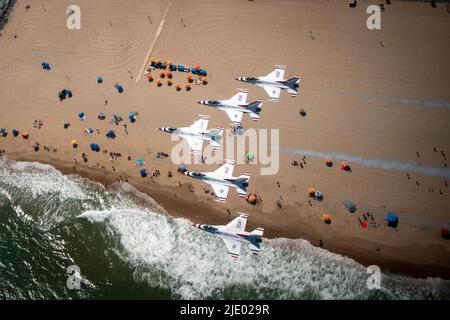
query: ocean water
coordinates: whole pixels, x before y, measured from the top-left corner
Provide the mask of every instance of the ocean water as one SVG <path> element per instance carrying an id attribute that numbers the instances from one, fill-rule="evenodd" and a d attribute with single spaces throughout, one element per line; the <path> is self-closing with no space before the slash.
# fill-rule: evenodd
<path id="1" fill-rule="evenodd" d="M 9 8 L 13 5 L 14 5 L 14 1 L 12 0 L 0 0 L 0 30 L 6 22 L 7 17 Z"/>
<path id="2" fill-rule="evenodd" d="M 414 279 L 393 275 L 382 275 L 381 290 L 369 290 L 366 285 L 366 269 L 355 261 L 313 246 L 306 240 L 264 239 L 262 253 L 256 257 L 243 247 L 241 260 L 233 260 L 227 256 L 223 241 L 193 228 L 189 220 L 169 217 L 155 201 L 126 184 L 118 184 L 106 189 L 98 184 L 76 176 L 65 176 L 51 166 L 35 163 L 15 162 L 4 159 L 0 161 L 0 299 L 104 299 L 108 298 L 139 299 L 369 299 L 448 299 L 450 295 L 450 283 L 436 278 Z M 78 265 L 82 278 L 79 290 L 68 289 L 66 268 L 72 265 Z"/>

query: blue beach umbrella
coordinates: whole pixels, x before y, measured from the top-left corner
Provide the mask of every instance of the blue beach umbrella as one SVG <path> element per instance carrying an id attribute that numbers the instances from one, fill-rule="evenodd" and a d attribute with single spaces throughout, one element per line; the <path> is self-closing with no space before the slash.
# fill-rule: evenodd
<path id="1" fill-rule="evenodd" d="M 116 137 L 116 136 L 113 130 L 109 130 L 106 134 L 107 137 L 113 139 Z"/>
<path id="2" fill-rule="evenodd" d="M 141 169 L 140 171 L 141 177 L 146 177 L 148 173 L 146 169 Z"/>
<path id="3" fill-rule="evenodd" d="M 349 211 L 349 212 L 353 213 L 355 212 L 357 208 L 355 204 L 351 201 L 347 201 L 345 202 L 345 206 Z"/>
<path id="4" fill-rule="evenodd" d="M 100 150 L 100 148 L 98 144 L 94 143 L 93 142 L 90 146 L 91 150 L 97 152 L 101 151 Z"/>

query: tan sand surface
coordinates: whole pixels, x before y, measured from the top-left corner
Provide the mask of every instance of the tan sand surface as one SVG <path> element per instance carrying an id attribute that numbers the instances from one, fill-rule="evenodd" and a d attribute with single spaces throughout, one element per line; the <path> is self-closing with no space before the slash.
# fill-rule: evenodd
<path id="1" fill-rule="evenodd" d="M 152 56 L 190 66 L 199 64 L 208 70 L 208 85 L 178 92 L 164 85 L 160 88 L 144 79 L 135 82 L 169 1 L 77 1 L 82 11 L 82 29 L 73 31 L 67 29 L 65 10 L 70 1 L 45 0 L 45 12 L 39 1 L 18 1 L 0 38 L 0 127 L 30 132 L 29 141 L 11 137 L 0 138 L 0 149 L 6 149 L 9 158 L 50 163 L 66 173 L 75 172 L 109 184 L 121 177 L 128 177 L 130 183 L 147 192 L 173 215 L 186 217 L 195 222 L 223 224 L 241 211 L 250 212 L 249 228 L 263 226 L 268 237 L 306 238 L 316 245 L 322 240 L 326 249 L 349 256 L 365 264 L 379 264 L 382 269 L 420 276 L 441 276 L 450 279 L 450 243 L 441 238 L 439 228 L 450 225 L 450 189 L 443 183 L 450 178 L 423 175 L 417 172 L 373 168 L 350 162 L 352 172 L 342 172 L 336 159 L 332 168 L 327 168 L 322 157 L 307 156 L 304 170 L 290 165 L 293 160 L 301 160 L 303 156 L 281 152 L 279 173 L 273 176 L 260 176 L 259 165 L 237 165 L 233 175 L 251 171 L 249 192 L 258 194 L 264 201 L 253 208 L 230 190 L 227 205 L 218 204 L 202 190 L 208 186 L 176 174 L 177 167 L 169 159 L 155 160 L 156 151 L 170 152 L 174 144 L 168 135 L 155 129 L 165 126 L 188 126 L 200 113 L 212 116 L 210 127 L 229 124 L 226 114 L 197 104 L 197 100 L 230 98 L 241 87 L 249 89 L 249 100 L 264 99 L 261 120 L 256 123 L 243 116 L 244 128 L 280 129 L 280 147 L 342 154 L 370 159 L 444 168 L 446 161 L 441 155 L 441 149 L 450 157 L 450 92 L 449 87 L 450 19 L 443 4 L 434 9 L 424 3 L 394 1 L 382 15 L 382 30 L 372 31 L 365 28 L 365 3 L 351 10 L 345 1 L 237 1 L 173 1 Z M 302 76 L 299 95 L 294 99 L 283 91 L 278 103 L 269 102 L 263 89 L 234 81 L 239 76 L 261 76 L 270 73 L 276 64 L 287 65 L 286 77 Z M 127 119 L 129 135 L 109 121 L 114 112 L 126 119 L 129 111 L 139 111 L 137 122 L 131 125 Z M 161 177 L 142 179 L 135 164 L 136 158 L 146 158 L 149 171 L 160 169 Z M 122 153 L 123 157 L 112 163 L 104 153 L 92 154 L 88 145 L 95 141 L 109 151 Z M 357 217 L 371 211 L 380 227 L 361 230 Z M 400 222 L 396 230 L 385 226 L 384 219 L 387 209 L 398 213 Z M 310 201 L 306 189 L 313 185 L 325 194 L 324 202 Z M 63 88 L 70 88 L 75 96 L 60 103 L 56 94 Z M 344 209 L 344 200 L 353 200 L 359 208 L 353 216 Z M 82 134 L 85 127 L 99 128 L 101 134 L 90 137 Z M 193 165 L 188 168 L 208 172 L 218 165 Z M 105 131 L 113 128 L 119 135 L 114 141 L 105 139 Z M 55 67 L 50 71 L 41 70 L 41 61 L 49 61 Z M 326 226 L 321 219 L 324 212 L 331 213 L 332 223 Z M 32 127 L 34 119 L 41 119 L 45 124 L 41 130 Z M 126 91 L 119 95 L 113 86 L 116 81 L 122 84 Z M 183 83 L 185 74 L 174 73 L 174 82 Z M 82 110 L 88 115 L 84 122 L 79 121 L 77 115 Z M 106 113 L 107 121 L 96 120 L 98 112 Z M 71 139 L 78 139 L 79 149 L 70 148 Z M 303 118 L 297 114 L 300 107 L 306 108 L 307 116 Z M 42 150 L 36 153 L 31 149 L 36 140 Z M 83 164 L 81 152 L 88 153 L 89 161 Z M 97 75 L 103 75 L 104 84 L 96 84 Z M 63 129 L 62 120 L 72 123 L 68 130 Z M 283 207 L 280 211 L 274 203 L 281 199 Z M 44 144 L 57 152 L 43 150 Z M 167 179 L 167 169 L 175 174 Z"/>

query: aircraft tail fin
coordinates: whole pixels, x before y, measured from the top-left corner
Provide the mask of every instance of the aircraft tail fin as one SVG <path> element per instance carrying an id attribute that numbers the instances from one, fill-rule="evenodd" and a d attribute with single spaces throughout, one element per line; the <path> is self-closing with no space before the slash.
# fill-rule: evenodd
<path id="1" fill-rule="evenodd" d="M 219 127 L 213 130 L 208 134 L 211 139 L 210 141 L 210 145 L 215 149 L 219 149 L 220 147 L 220 141 L 222 138 L 223 133 L 224 129 L 223 127 Z"/>
<path id="2" fill-rule="evenodd" d="M 251 111 L 249 114 L 249 115 L 253 121 L 258 121 L 260 117 L 260 113 L 262 110 L 262 105 L 263 103 L 260 99 L 249 104 L 248 107 Z"/>
<path id="3" fill-rule="evenodd" d="M 249 246 L 251 250 L 255 255 L 259 254 L 260 250 L 260 245 L 262 241 L 261 237 L 263 236 L 264 229 L 262 228 L 258 228 L 254 230 L 253 230 L 247 238 L 247 239 L 249 242 Z"/>
<path id="4" fill-rule="evenodd" d="M 239 196 L 243 198 L 245 198 L 247 195 L 247 188 L 249 184 L 250 176 L 250 174 L 248 173 L 244 173 L 244 174 L 240 176 L 236 179 L 234 183 L 237 187 L 236 190 Z"/>
<path id="5" fill-rule="evenodd" d="M 298 92 L 298 89 L 301 78 L 297 76 L 295 76 L 291 78 L 287 80 L 286 80 L 285 84 L 289 87 L 287 91 L 292 96 L 296 96 Z"/>
<path id="6" fill-rule="evenodd" d="M 258 229 L 254 229 L 251 233 L 252 235 L 256 235 L 260 237 L 262 237 L 264 232 L 264 229 L 262 228 L 256 228 Z"/>

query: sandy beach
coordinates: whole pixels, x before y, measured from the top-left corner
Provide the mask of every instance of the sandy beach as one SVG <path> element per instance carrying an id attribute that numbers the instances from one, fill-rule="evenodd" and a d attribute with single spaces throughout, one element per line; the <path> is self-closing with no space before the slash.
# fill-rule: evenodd
<path id="1" fill-rule="evenodd" d="M 17 2 L 0 37 L 0 127 L 9 129 L 8 137 L 0 139 L 0 147 L 9 159 L 49 163 L 66 174 L 77 174 L 109 185 L 125 178 L 138 189 L 147 193 L 175 217 L 185 217 L 196 223 L 225 224 L 241 211 L 250 213 L 248 229 L 264 227 L 266 237 L 303 238 L 330 251 L 348 256 L 365 265 L 379 265 L 382 271 L 422 277 L 450 278 L 450 242 L 441 237 L 440 229 L 450 227 L 450 172 L 447 166 L 450 155 L 450 100 L 448 59 L 450 51 L 450 19 L 445 5 L 439 3 L 436 9 L 422 2 L 393 1 L 382 14 L 382 30 L 367 30 L 365 2 L 351 9 L 345 1 L 202 1 L 173 1 L 151 56 L 190 66 L 199 64 L 208 70 L 208 84 L 177 92 L 164 84 L 159 88 L 144 77 L 136 82 L 169 1 L 77 1 L 83 13 L 81 30 L 67 30 L 65 9 L 71 2 L 50 0 L 44 3 L 23 0 Z M 264 99 L 261 121 L 255 123 L 243 116 L 244 128 L 280 129 L 280 169 L 276 175 L 262 177 L 259 165 L 236 165 L 234 175 L 251 172 L 249 191 L 261 197 L 263 202 L 253 207 L 230 190 L 227 204 L 219 204 L 203 190 L 208 186 L 177 173 L 177 166 L 169 159 L 155 159 L 158 151 L 170 153 L 175 143 L 156 128 L 170 126 L 188 126 L 201 114 L 211 115 L 210 128 L 227 125 L 230 121 L 223 112 L 198 105 L 197 100 L 228 99 L 241 87 L 249 89 L 249 101 Z M 235 78 L 248 75 L 261 76 L 270 73 L 277 64 L 287 65 L 286 77 L 301 76 L 299 95 L 293 98 L 283 91 L 279 103 L 269 102 L 264 89 L 237 82 Z M 135 161 L 144 157 L 149 171 L 160 170 L 161 176 L 141 178 Z M 377 227 L 362 229 L 358 221 L 368 211 L 374 216 Z M 399 227 L 390 229 L 384 221 L 387 210 L 399 215 Z M 311 186 L 320 189 L 326 198 L 320 202 L 311 200 L 306 189 Z M 121 115 L 128 126 L 126 135 L 123 126 L 110 123 L 112 114 Z M 63 88 L 71 88 L 73 98 L 60 101 L 57 93 Z M 218 165 L 188 165 L 189 170 L 213 171 Z M 346 199 L 356 202 L 358 209 L 353 215 L 343 206 Z M 31 134 L 28 140 L 11 135 L 13 127 Z M 97 142 L 107 153 L 93 153 L 88 146 Z M 131 124 L 126 117 L 130 111 L 139 111 L 136 123 Z M 349 161 L 352 172 L 340 171 L 340 162 Z M 117 134 L 116 140 L 107 139 L 104 134 L 112 128 Z M 331 213 L 332 223 L 327 225 L 321 219 L 325 212 Z M 100 130 L 91 136 L 82 133 L 87 126 Z M 174 73 L 174 82 L 184 83 L 185 74 Z M 50 72 L 40 68 L 44 60 L 54 65 Z M 109 161 L 109 152 L 121 153 L 119 160 Z M 116 81 L 125 87 L 122 95 L 113 87 Z M 34 120 L 43 120 L 42 129 L 33 128 Z M 98 112 L 106 113 L 106 121 L 97 120 Z M 299 117 L 298 108 L 306 109 L 307 117 Z M 335 165 L 329 169 L 323 162 L 330 158 Z M 295 160 L 303 163 L 303 169 L 290 164 Z M 82 122 L 77 118 L 82 110 L 87 118 Z M 37 153 L 32 147 L 36 141 L 41 145 Z M 62 128 L 64 119 L 72 125 L 67 129 Z M 75 149 L 70 145 L 74 138 L 80 146 Z M 104 80 L 101 85 L 96 80 L 100 74 Z M 81 153 L 87 153 L 88 161 L 83 161 Z M 283 204 L 280 210 L 275 203 L 279 200 Z"/>

